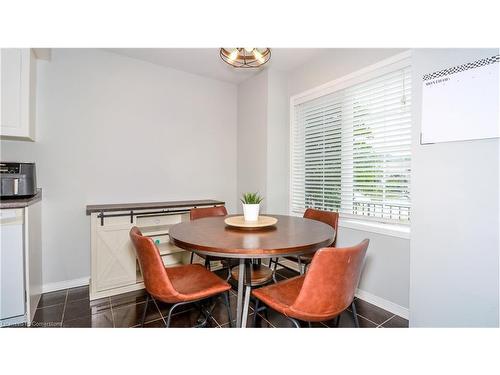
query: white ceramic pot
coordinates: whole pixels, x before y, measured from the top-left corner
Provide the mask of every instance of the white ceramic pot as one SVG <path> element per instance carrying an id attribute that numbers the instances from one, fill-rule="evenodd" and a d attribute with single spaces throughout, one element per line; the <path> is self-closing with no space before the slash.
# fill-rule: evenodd
<path id="1" fill-rule="evenodd" d="M 259 216 L 260 204 L 243 204 L 243 208 L 244 216 L 245 221 L 257 221 Z"/>

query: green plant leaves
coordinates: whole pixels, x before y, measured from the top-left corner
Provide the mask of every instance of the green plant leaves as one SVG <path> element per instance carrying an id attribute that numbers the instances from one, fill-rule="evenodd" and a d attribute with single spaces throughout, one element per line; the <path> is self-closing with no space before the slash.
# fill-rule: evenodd
<path id="1" fill-rule="evenodd" d="M 260 203 L 264 198 L 260 196 L 257 192 L 253 193 L 245 193 L 242 195 L 242 199 L 240 199 L 243 204 L 260 204 Z"/>

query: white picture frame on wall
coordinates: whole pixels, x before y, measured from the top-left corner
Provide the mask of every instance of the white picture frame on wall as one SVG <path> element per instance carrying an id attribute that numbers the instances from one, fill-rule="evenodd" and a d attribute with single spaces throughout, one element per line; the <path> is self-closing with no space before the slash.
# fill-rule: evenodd
<path id="1" fill-rule="evenodd" d="M 498 55 L 423 75 L 422 86 L 422 121 L 421 144 L 427 144 L 458 141 L 474 140 L 500 137 L 499 105 L 499 55 Z"/>

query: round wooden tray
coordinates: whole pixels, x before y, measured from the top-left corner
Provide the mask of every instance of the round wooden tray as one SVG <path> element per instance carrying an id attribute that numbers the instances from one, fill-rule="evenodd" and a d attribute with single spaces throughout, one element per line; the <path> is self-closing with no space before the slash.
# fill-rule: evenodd
<path id="1" fill-rule="evenodd" d="M 244 220 L 244 216 L 234 216 L 226 218 L 224 221 L 227 226 L 235 227 L 245 229 L 255 229 L 269 227 L 274 225 L 278 222 L 277 218 L 266 216 L 259 216 L 257 221 L 252 221 L 252 222 Z"/>

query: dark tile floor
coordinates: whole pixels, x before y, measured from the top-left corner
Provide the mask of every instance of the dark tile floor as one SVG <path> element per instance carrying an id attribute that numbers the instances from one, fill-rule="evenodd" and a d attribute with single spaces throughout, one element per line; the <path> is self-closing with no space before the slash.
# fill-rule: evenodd
<path id="1" fill-rule="evenodd" d="M 146 327 L 156 328 L 165 326 L 165 321 L 170 305 L 156 301 L 150 300 L 146 307 L 146 296 L 144 291 L 138 291 L 92 301 L 89 301 L 88 287 L 80 287 L 43 294 L 34 318 L 33 327 L 138 327 L 143 313 L 146 308 Z M 361 327 L 371 328 L 380 327 L 384 328 L 395 327 L 399 328 L 408 327 L 408 321 L 391 313 L 359 299 L 355 299 L 359 322 Z M 273 328 L 292 327 L 292 323 L 275 311 L 269 309 L 256 315 L 256 326 Z M 199 315 L 199 311 L 188 304 L 172 316 L 171 327 L 189 327 L 194 326 Z M 208 323 L 208 327 L 225 328 L 230 326 L 227 312 L 220 298 L 215 305 L 212 318 Z M 347 310 L 341 316 L 339 327 L 354 327 L 354 322 L 351 311 Z M 287 269 L 281 269 L 276 272 L 278 280 L 296 276 L 297 272 Z M 232 289 L 230 300 L 233 319 L 236 312 L 236 292 Z M 312 327 L 334 327 L 333 321 L 314 323 Z M 251 326 L 254 318 L 254 311 L 251 303 L 247 327 Z M 228 271 L 222 270 L 216 272 L 223 278 Z"/>

